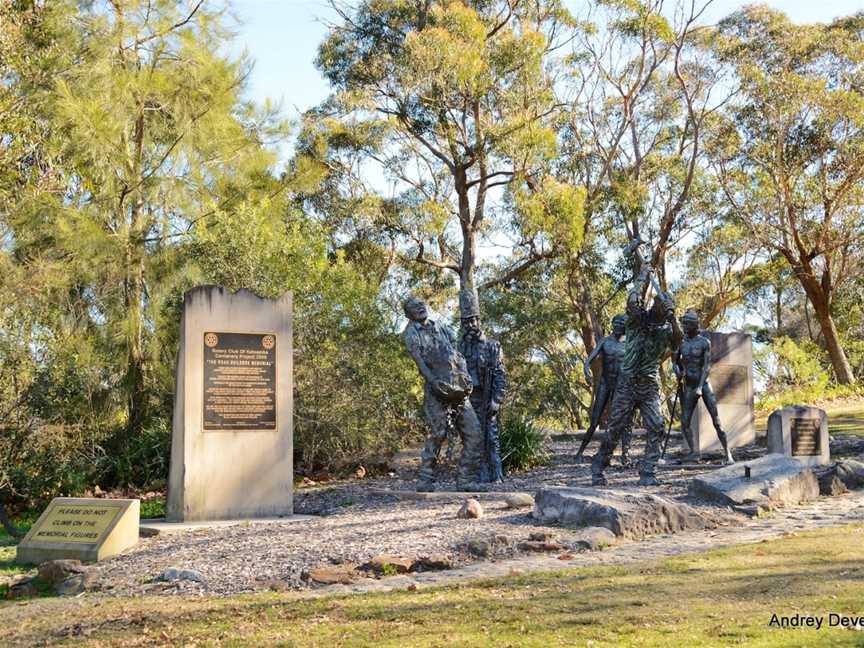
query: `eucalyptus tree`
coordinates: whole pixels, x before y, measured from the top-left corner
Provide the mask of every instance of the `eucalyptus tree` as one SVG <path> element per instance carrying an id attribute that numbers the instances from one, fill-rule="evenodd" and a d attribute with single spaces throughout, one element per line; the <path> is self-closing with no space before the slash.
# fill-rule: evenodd
<path id="1" fill-rule="evenodd" d="M 667 255 L 687 237 L 707 224 L 706 209 L 716 198 L 707 184 L 702 167 L 704 160 L 703 141 L 729 94 L 722 87 L 722 70 L 713 64 L 704 44 L 705 27 L 699 24 L 709 2 L 649 0 L 591 2 L 586 18 L 595 28 L 580 31 L 568 63 L 569 111 L 563 133 L 563 155 L 556 168 L 558 177 L 584 191 L 583 249 L 564 267 L 568 277 L 568 295 L 578 319 L 585 349 L 590 351 L 605 319 L 611 316 L 605 305 L 617 302 L 609 295 L 615 288 L 608 275 L 609 250 L 623 246 L 630 237 L 638 236 L 652 243 L 652 262 L 664 287 L 667 282 Z M 618 267 L 615 280 L 626 280 L 626 270 Z"/>
<path id="2" fill-rule="evenodd" d="M 864 13 L 822 24 L 796 25 L 783 14 L 763 6 L 751 6 L 733 14 L 719 24 L 712 43 L 719 59 L 734 70 L 739 91 L 730 108 L 722 137 L 726 144 L 711 155 L 729 208 L 746 228 L 747 234 L 786 261 L 811 304 L 838 383 L 845 384 L 856 382 L 835 317 L 835 296 L 860 271 L 864 240 L 864 29 Z"/>
<path id="3" fill-rule="evenodd" d="M 390 232 L 395 250 L 404 260 L 455 276 L 462 287 L 474 287 L 478 261 L 478 239 L 496 225 L 515 233 L 517 252 L 498 278 L 508 279 L 565 249 L 579 248 L 582 228 L 581 192 L 552 178 L 546 171 L 557 152 L 556 124 L 561 106 L 555 94 L 557 55 L 577 25 L 559 0 L 522 1 L 518 0 L 366 0 L 355 6 L 334 5 L 338 14 L 319 50 L 317 64 L 333 87 L 332 97 L 315 111 L 309 142 L 319 142 L 303 150 L 319 162 L 324 182 L 338 172 L 355 179 L 342 189 L 368 207 L 373 230 Z M 356 170 L 366 179 L 363 190 L 357 195 Z M 377 191 L 369 191 L 376 174 L 380 174 Z M 389 182 L 389 194 L 380 186 Z"/>

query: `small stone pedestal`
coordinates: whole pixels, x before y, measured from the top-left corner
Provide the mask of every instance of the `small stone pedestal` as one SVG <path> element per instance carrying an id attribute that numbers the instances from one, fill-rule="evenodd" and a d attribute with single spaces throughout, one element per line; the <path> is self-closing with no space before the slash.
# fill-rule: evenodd
<path id="1" fill-rule="evenodd" d="M 769 416 L 767 429 L 768 453 L 777 453 L 792 457 L 805 466 L 826 465 L 831 463 L 830 454 L 827 413 L 822 409 L 808 406 L 789 406 L 775 411 Z"/>

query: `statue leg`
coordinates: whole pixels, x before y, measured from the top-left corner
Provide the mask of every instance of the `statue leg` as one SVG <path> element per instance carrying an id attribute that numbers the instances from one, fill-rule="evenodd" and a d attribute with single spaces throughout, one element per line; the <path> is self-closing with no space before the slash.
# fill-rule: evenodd
<path id="1" fill-rule="evenodd" d="M 458 470 L 457 485 L 461 489 L 479 491 L 484 489 L 479 486 L 480 470 L 480 465 L 483 460 L 483 435 L 479 420 L 469 399 L 466 398 L 463 406 L 457 418 L 457 424 L 462 442 L 462 451 Z"/>
<path id="2" fill-rule="evenodd" d="M 682 384 L 682 391 L 680 399 L 681 403 L 681 431 L 685 441 L 689 447 L 690 451 L 687 458 L 693 460 L 698 460 L 700 456 L 692 430 L 692 420 L 695 409 L 698 403 L 698 398 L 693 390 Z"/>
<path id="3" fill-rule="evenodd" d="M 591 468 L 593 485 L 605 485 L 606 481 L 603 472 L 608 467 L 612 453 L 617 444 L 621 434 L 631 423 L 634 410 L 634 396 L 633 385 L 626 380 L 619 383 L 613 397 L 609 421 L 602 443 L 592 462 Z"/>
<path id="4" fill-rule="evenodd" d="M 712 420 L 712 422 L 724 452 L 724 463 L 734 463 L 734 459 L 730 450 L 727 436 L 721 425 L 717 405 L 716 396 L 714 395 L 709 383 L 707 382 L 703 385 L 702 398 Z"/>
<path id="5" fill-rule="evenodd" d="M 661 447 L 665 426 L 664 419 L 660 409 L 660 393 L 659 384 L 654 380 L 647 380 L 637 386 L 637 397 L 643 421 L 646 427 L 647 438 L 645 452 L 639 467 L 640 478 L 639 485 L 655 485 L 659 483 L 655 477 L 656 465 L 661 455 Z"/>
<path id="6" fill-rule="evenodd" d="M 479 474 L 478 480 L 482 482 L 487 482 L 491 480 L 491 473 L 489 463 L 489 450 L 487 440 L 484 435 L 482 439 L 481 459 L 478 466 Z M 475 388 L 470 395 L 470 402 L 481 427 L 481 434 L 483 430 L 483 423 L 481 417 L 485 411 L 484 405 L 485 395 L 479 388 Z"/>
<path id="7" fill-rule="evenodd" d="M 418 490 L 433 490 L 436 478 L 435 470 L 437 465 L 441 447 L 447 435 L 447 421 L 448 409 L 446 405 L 431 393 L 431 389 L 427 385 L 424 390 L 424 413 L 429 429 L 429 433 L 421 453 L 421 465 L 419 471 Z"/>
<path id="8" fill-rule="evenodd" d="M 504 478 L 502 458 L 501 459 L 498 419 L 497 413 L 490 416 L 487 423 L 489 449 L 490 475 L 490 481 L 497 482 L 503 482 Z"/>

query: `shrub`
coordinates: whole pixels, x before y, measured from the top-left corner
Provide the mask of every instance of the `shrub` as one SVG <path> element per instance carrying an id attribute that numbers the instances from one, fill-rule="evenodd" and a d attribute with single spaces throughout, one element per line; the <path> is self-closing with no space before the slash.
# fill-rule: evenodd
<path id="1" fill-rule="evenodd" d="M 503 466 L 506 472 L 525 470 L 550 463 L 551 455 L 547 448 L 547 435 L 535 425 L 532 421 L 522 414 L 515 414 L 503 418 L 499 432 L 500 448 Z"/>

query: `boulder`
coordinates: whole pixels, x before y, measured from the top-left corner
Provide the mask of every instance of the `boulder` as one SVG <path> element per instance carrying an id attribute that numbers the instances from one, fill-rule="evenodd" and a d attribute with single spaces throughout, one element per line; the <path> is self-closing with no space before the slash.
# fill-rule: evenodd
<path id="1" fill-rule="evenodd" d="M 6 594 L 6 598 L 11 600 L 16 599 L 33 597 L 38 595 L 38 590 L 35 581 L 35 577 L 29 576 L 19 576 L 10 583 Z"/>
<path id="2" fill-rule="evenodd" d="M 837 475 L 833 470 L 818 477 L 819 485 L 820 495 L 825 496 L 838 496 L 847 493 L 848 489 L 841 479 Z"/>
<path id="3" fill-rule="evenodd" d="M 79 560 L 65 559 L 51 560 L 41 563 L 38 569 L 38 574 L 39 578 L 50 585 L 55 586 L 74 576 L 84 574 L 87 570 Z"/>
<path id="4" fill-rule="evenodd" d="M 688 490 L 689 495 L 724 505 L 738 506 L 746 504 L 764 504 L 769 503 L 774 506 L 790 505 L 815 499 L 819 496 L 819 484 L 812 470 L 791 458 L 775 452 L 753 460 L 734 464 L 697 476 L 690 482 Z M 749 478 L 745 475 L 748 467 L 750 472 Z"/>
<path id="5" fill-rule="evenodd" d="M 163 571 L 155 580 L 164 582 L 183 581 L 187 581 L 203 583 L 204 582 L 204 578 L 202 574 L 196 570 L 182 569 L 172 567 Z"/>
<path id="6" fill-rule="evenodd" d="M 417 559 L 412 567 L 412 571 L 430 571 L 447 570 L 453 567 L 452 561 L 446 555 L 440 554 L 434 554 L 427 556 L 422 556 Z"/>
<path id="7" fill-rule="evenodd" d="M 348 564 L 321 567 L 304 572 L 303 579 L 324 585 L 337 584 L 350 584 L 357 580 L 359 575 L 354 565 Z"/>
<path id="8" fill-rule="evenodd" d="M 367 571 L 373 571 L 379 574 L 386 574 L 391 575 L 395 573 L 402 574 L 407 573 L 412 570 L 415 560 L 393 555 L 384 555 L 375 556 L 374 558 L 360 567 Z"/>
<path id="9" fill-rule="evenodd" d="M 527 541 L 521 542 L 516 546 L 520 551 L 527 552 L 552 552 L 561 551 L 565 548 L 562 544 L 552 541 L 529 540 Z"/>
<path id="10" fill-rule="evenodd" d="M 864 462 L 852 459 L 847 459 L 837 462 L 835 470 L 836 475 L 841 482 L 849 489 L 858 489 L 864 487 Z"/>
<path id="11" fill-rule="evenodd" d="M 618 540 L 614 533 L 606 527 L 588 527 L 572 540 L 572 545 L 576 548 L 585 551 L 599 551 L 609 546 L 616 544 Z"/>
<path id="12" fill-rule="evenodd" d="M 676 532 L 694 529 L 704 529 L 711 523 L 694 508 L 661 496 L 606 489 L 600 490 L 589 488 L 543 488 L 536 494 L 533 517 L 544 524 L 558 524 L 568 527 L 604 527 L 617 536 L 639 539 L 651 534 Z"/>
<path id="13" fill-rule="evenodd" d="M 504 500 L 508 509 L 530 508 L 534 506 L 534 499 L 529 493 L 510 493 L 504 496 Z"/>
<path id="14" fill-rule="evenodd" d="M 457 518 L 464 519 L 478 519 L 483 517 L 483 508 L 478 500 L 472 498 L 465 501 L 464 503 L 457 513 Z"/>
<path id="15" fill-rule="evenodd" d="M 94 580 L 94 574 L 88 570 L 84 572 L 76 574 L 54 585 L 55 592 L 61 596 L 75 596 L 91 588 Z"/>

